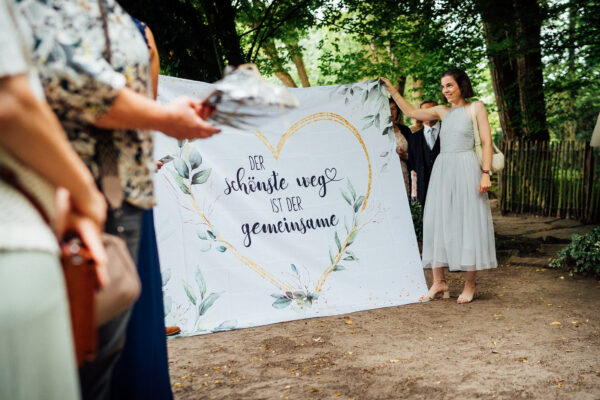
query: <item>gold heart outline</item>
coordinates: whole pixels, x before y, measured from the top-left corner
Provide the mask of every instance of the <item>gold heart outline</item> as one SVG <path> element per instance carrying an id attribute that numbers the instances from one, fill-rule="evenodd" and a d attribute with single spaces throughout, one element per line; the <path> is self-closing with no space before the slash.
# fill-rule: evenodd
<path id="1" fill-rule="evenodd" d="M 365 144 L 357 129 L 347 120 L 338 114 L 325 112 L 310 115 L 295 123 L 283 134 L 275 148 L 265 136 L 258 130 L 254 132 L 255 136 L 263 143 L 272 154 L 275 160 L 279 162 L 279 157 L 283 147 L 296 132 L 310 124 L 321 121 L 330 121 L 335 122 L 345 127 L 355 136 L 362 148 L 367 161 L 369 174 L 366 195 L 361 210 L 365 209 L 369 198 L 372 184 L 372 168 L 369 155 Z M 219 235 L 216 235 L 216 239 L 244 264 L 260 276 L 284 292 L 293 292 L 293 288 L 275 277 L 270 273 L 241 253 L 232 245 Z M 327 279 L 339 262 L 348 245 L 349 239 L 356 230 L 356 225 L 350 231 L 341 246 L 333 261 L 323 272 L 315 288 L 315 292 L 320 292 Z M 188 189 L 192 204 L 196 212 L 207 226 L 212 230 L 212 225 L 208 219 L 203 214 L 195 200 L 189 181 L 184 183 Z M 187 160 L 190 147 L 189 142 L 186 149 L 185 159 Z"/>

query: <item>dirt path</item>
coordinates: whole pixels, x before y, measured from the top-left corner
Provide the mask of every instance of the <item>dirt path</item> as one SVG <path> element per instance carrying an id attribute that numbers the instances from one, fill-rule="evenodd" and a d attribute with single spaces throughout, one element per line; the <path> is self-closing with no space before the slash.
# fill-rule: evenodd
<path id="1" fill-rule="evenodd" d="M 482 273 L 478 277 L 478 299 L 469 305 L 457 305 L 455 301 L 462 288 L 463 274 L 450 274 L 452 299 L 355 313 L 341 316 L 304 320 L 169 341 L 171 378 L 175 397 L 179 399 L 451 399 L 457 398 L 538 399 L 600 399 L 600 283 L 592 279 L 574 278 L 543 267 L 547 254 L 556 250 L 556 244 L 544 244 L 541 237 L 522 240 L 526 247 L 521 250 L 509 247 L 520 241 L 509 235 L 501 236 L 500 268 Z M 517 232 L 516 225 L 533 226 L 522 218 L 496 218 L 498 232 Z M 537 220 L 543 226 L 552 220 Z M 515 264 L 521 259 L 527 266 Z M 502 225 L 514 223 L 513 229 Z"/>

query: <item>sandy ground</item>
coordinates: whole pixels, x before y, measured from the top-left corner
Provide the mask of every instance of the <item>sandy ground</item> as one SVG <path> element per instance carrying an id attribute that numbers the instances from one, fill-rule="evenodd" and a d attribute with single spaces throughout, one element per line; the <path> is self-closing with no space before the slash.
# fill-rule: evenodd
<path id="1" fill-rule="evenodd" d="M 499 239 L 499 268 L 481 273 L 478 277 L 477 299 L 472 304 L 458 305 L 455 301 L 462 288 L 463 274 L 449 274 L 452 299 L 354 313 L 346 315 L 290 322 L 261 327 L 169 340 L 169 351 L 171 379 L 176 399 L 451 399 L 459 398 L 534 399 L 600 399 L 600 282 L 590 278 L 573 278 L 543 266 L 548 257 L 564 244 L 555 244 L 565 240 L 539 231 L 590 230 L 575 223 L 544 219 L 528 220 L 523 217 L 495 217 Z"/>

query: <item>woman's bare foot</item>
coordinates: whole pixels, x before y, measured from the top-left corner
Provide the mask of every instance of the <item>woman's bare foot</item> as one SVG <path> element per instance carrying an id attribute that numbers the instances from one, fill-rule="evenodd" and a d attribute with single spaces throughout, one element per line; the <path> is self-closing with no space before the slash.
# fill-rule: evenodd
<path id="1" fill-rule="evenodd" d="M 429 290 L 427 295 L 423 296 L 419 299 L 422 302 L 426 302 L 434 299 L 438 294 L 443 293 L 443 298 L 449 298 L 449 289 L 448 285 L 445 280 L 434 280 L 433 284 Z"/>
<path id="2" fill-rule="evenodd" d="M 475 281 L 473 280 L 467 280 L 466 279 L 465 284 L 463 291 L 457 300 L 457 303 L 461 304 L 468 303 L 472 301 L 474 297 L 476 292 L 476 288 Z"/>

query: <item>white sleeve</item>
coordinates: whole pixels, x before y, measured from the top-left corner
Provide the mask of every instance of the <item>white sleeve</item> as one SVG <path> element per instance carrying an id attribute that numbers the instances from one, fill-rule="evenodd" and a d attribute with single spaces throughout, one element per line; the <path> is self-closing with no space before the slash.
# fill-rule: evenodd
<path id="1" fill-rule="evenodd" d="M 0 77 L 23 74 L 28 73 L 28 66 L 23 53 L 23 49 L 21 40 L 11 14 L 12 11 L 11 6 L 6 0 L 0 0 L 0 33 Z"/>

